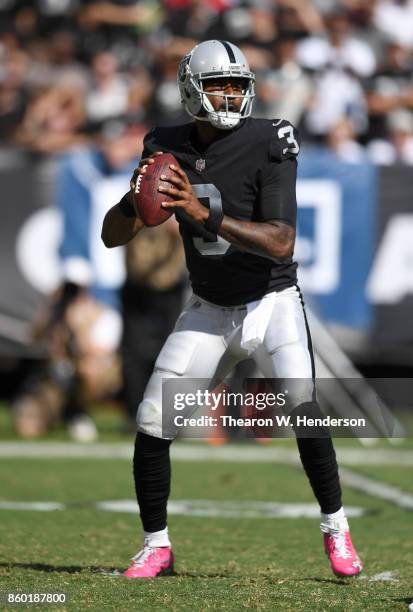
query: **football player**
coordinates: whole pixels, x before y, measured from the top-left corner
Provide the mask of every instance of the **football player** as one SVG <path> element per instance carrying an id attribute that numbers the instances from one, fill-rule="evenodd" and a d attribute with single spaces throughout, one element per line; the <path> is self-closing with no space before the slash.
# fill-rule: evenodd
<path id="1" fill-rule="evenodd" d="M 171 152 L 182 167 L 171 166 L 171 177 L 159 190 L 174 199 L 162 205 L 174 209 L 183 240 L 193 293 L 160 353 L 137 414 L 138 431 L 135 444 L 134 471 L 136 491 L 144 533 L 144 544 L 124 574 L 127 578 L 151 578 L 173 572 L 173 555 L 167 527 L 167 505 L 171 478 L 169 448 L 177 433 L 171 414 L 172 407 L 162 405 L 162 379 L 175 378 L 221 380 L 235 364 L 251 355 L 266 378 L 299 379 L 304 382 L 296 393 L 294 411 L 297 415 L 318 412 L 313 393 L 314 367 L 310 336 L 301 295 L 297 285 L 296 264 L 293 260 L 296 218 L 296 176 L 299 141 L 296 129 L 286 120 L 251 119 L 255 78 L 240 48 L 226 41 L 210 40 L 199 44 L 180 61 L 178 83 L 183 105 L 193 121 L 181 126 L 154 129 L 145 137 L 143 157 L 131 180 L 131 191 L 107 213 L 101 234 L 106 246 L 113 247 L 128 242 L 144 226 L 133 207 L 133 193 L 137 179 L 161 152 Z M 296 430 L 298 447 L 303 466 L 321 509 L 321 529 L 333 572 L 339 575 L 356 575 L 362 570 L 362 564 L 352 544 L 341 497 L 341 489 L 333 444 L 328 430 L 317 436 Z"/>

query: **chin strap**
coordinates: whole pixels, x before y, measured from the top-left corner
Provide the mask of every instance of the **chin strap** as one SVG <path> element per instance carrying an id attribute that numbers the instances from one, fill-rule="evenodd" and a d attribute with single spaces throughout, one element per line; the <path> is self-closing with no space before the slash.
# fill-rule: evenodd
<path id="1" fill-rule="evenodd" d="M 228 117 L 226 113 L 219 113 L 215 111 L 206 111 L 207 115 L 205 116 L 200 116 L 195 114 L 190 111 L 185 104 L 185 109 L 188 115 L 194 119 L 198 121 L 207 122 L 214 126 L 214 127 L 218 129 L 229 130 L 234 128 L 238 126 L 241 120 L 247 118 L 238 113 L 232 113 Z"/>
<path id="2" fill-rule="evenodd" d="M 241 119 L 241 115 L 238 113 L 231 113 L 228 115 L 227 113 L 209 112 L 208 115 L 208 119 L 213 126 L 219 129 L 232 129 L 236 127 L 239 123 Z"/>

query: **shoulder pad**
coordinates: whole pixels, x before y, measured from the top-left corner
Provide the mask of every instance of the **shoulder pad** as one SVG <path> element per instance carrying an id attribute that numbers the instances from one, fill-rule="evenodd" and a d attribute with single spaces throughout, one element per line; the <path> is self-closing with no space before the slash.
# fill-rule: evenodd
<path id="1" fill-rule="evenodd" d="M 172 152 L 176 149 L 177 143 L 180 143 L 187 134 L 192 124 L 188 124 L 166 127 L 155 127 L 147 133 L 144 139 L 144 148 L 152 153 L 157 151 Z"/>
<path id="2" fill-rule="evenodd" d="M 152 128 L 145 136 L 143 141 L 144 147 L 144 149 L 150 151 L 152 154 L 155 150 L 155 146 L 154 148 L 156 138 L 155 135 L 156 128 Z"/>
<path id="3" fill-rule="evenodd" d="M 271 160 L 280 162 L 286 159 L 294 159 L 298 155 L 300 148 L 300 137 L 298 132 L 294 126 L 289 121 L 280 119 L 271 120 L 273 130 L 269 148 L 269 156 Z"/>

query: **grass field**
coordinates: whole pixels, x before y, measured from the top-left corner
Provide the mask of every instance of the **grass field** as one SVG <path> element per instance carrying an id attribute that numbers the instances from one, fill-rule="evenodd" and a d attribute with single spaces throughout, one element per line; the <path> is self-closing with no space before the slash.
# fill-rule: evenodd
<path id="1" fill-rule="evenodd" d="M 354 579 L 337 579 L 331 572 L 323 553 L 317 518 L 274 518 L 171 515 L 169 523 L 176 556 L 176 576 L 148 581 L 128 581 L 115 573 L 124 568 L 141 543 L 138 517 L 132 513 L 97 510 L 94 502 L 109 500 L 132 500 L 134 496 L 130 463 L 126 459 L 86 457 L 66 458 L 46 457 L 47 442 L 38 442 L 39 448 L 46 450 L 39 458 L 5 457 L 0 458 L 0 501 L 25 502 L 61 502 L 65 509 L 50 511 L 0 509 L 0 591 L 68 593 L 70 599 L 66 606 L 40 606 L 44 609 L 91 610 L 389 610 L 406 610 L 413 597 L 413 514 L 390 502 L 344 486 L 346 505 L 364 509 L 366 514 L 351 521 L 353 538 L 366 565 L 364 576 Z M 262 447 L 263 461 L 200 461 L 195 452 L 204 444 L 184 443 L 194 450 L 194 461 L 175 460 L 172 500 L 211 500 L 211 504 L 226 501 L 275 501 L 283 503 L 313 503 L 313 497 L 302 471 L 298 465 L 267 461 L 269 446 Z M 386 465 L 387 443 L 381 442 L 379 448 L 383 448 L 383 464 L 352 465 L 351 470 L 375 480 L 397 486 L 413 496 L 413 465 Z M 411 444 L 407 440 L 397 452 L 413 458 Z M 277 449 L 293 449 L 293 441 L 281 441 L 273 445 Z M 360 449 L 357 442 L 339 442 L 345 448 Z M 8 417 L 3 411 L 0 422 L 7 427 Z M 7 610 L 26 609 L 22 606 L 4 606 Z M 246 457 L 252 446 L 244 445 Z M 211 457 L 220 449 L 210 448 Z M 132 446 L 132 438 L 122 440 Z"/>

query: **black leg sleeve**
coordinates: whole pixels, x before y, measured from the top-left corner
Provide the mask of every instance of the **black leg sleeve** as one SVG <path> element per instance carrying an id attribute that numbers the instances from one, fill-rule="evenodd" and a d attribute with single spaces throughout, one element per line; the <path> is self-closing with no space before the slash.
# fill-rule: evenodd
<path id="1" fill-rule="evenodd" d="M 312 430 L 312 436 L 316 433 L 319 437 L 309 437 L 309 430 L 295 428 L 299 452 L 302 463 L 316 498 L 323 513 L 335 513 L 342 505 L 342 495 L 337 462 L 332 440 L 328 428 L 319 427 L 316 431 Z M 300 406 L 293 412 L 293 416 L 305 414 L 309 417 L 323 417 L 317 403 L 308 403 Z"/>
<path id="2" fill-rule="evenodd" d="M 172 441 L 157 438 L 138 432 L 136 437 L 133 464 L 133 469 L 136 494 L 140 512 L 143 529 L 148 532 L 155 532 L 164 529 L 167 523 L 167 502 L 170 491 L 171 472 L 169 448 Z"/>

